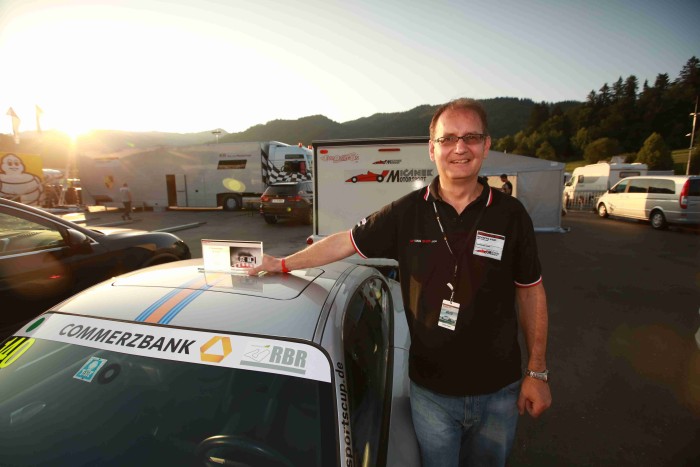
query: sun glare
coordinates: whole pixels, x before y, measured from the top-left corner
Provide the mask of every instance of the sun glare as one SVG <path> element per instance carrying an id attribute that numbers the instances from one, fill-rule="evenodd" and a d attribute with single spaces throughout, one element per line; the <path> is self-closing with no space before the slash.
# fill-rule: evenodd
<path id="1" fill-rule="evenodd" d="M 61 131 L 65 133 L 70 137 L 72 142 L 74 143 L 78 140 L 76 139 L 83 134 L 87 133 L 87 131 L 82 129 L 72 128 L 68 128 L 66 129 L 59 129 L 59 131 Z"/>
<path id="2" fill-rule="evenodd" d="M 42 123 L 42 127 L 48 129 L 52 129 L 67 134 L 74 143 L 79 136 L 87 133 L 91 130 L 85 122 L 80 121 L 80 120 L 69 115 L 52 115 L 53 118 L 46 118 Z"/>

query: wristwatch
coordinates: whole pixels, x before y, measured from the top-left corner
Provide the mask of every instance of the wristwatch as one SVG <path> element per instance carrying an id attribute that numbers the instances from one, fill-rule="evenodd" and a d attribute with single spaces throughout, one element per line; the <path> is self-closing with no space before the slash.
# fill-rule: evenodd
<path id="1" fill-rule="evenodd" d="M 550 382 L 549 381 L 549 371 L 547 370 L 542 371 L 544 372 L 539 372 L 533 371 L 529 369 L 526 369 L 525 374 L 525 375 L 545 382 L 546 383 Z"/>

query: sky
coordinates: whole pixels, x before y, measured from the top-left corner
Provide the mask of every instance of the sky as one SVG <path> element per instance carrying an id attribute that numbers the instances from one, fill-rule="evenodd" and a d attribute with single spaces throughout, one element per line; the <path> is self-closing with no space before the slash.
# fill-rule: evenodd
<path id="1" fill-rule="evenodd" d="M 36 105 L 42 110 L 40 124 L 43 129 L 58 129 L 74 135 L 93 129 L 187 133 L 221 129 L 233 133 L 276 119 L 292 119 L 321 114 L 340 123 L 379 113 L 402 112 L 423 104 L 436 105 L 458 97 L 477 98 L 514 97 L 549 102 L 586 99 L 590 91 L 632 75 L 653 85 L 657 75 L 666 72 L 673 81 L 691 56 L 700 57 L 700 0 L 163 0 L 0 0 L 0 133 L 13 133 L 9 107 L 20 117 L 20 131 L 36 131 Z"/>

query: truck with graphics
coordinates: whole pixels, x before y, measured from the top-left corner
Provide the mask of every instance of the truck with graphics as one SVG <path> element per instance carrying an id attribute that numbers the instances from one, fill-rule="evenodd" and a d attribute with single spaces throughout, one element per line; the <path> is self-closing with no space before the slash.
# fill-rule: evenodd
<path id="1" fill-rule="evenodd" d="M 428 157 L 428 137 L 422 137 L 316 141 L 312 144 L 314 152 L 314 167 L 318 176 L 314 177 L 314 211 L 313 236 L 326 236 L 342 230 L 348 230 L 361 219 L 387 204 L 412 191 L 428 185 L 437 174 L 434 163 Z"/>
<path id="2" fill-rule="evenodd" d="M 257 142 L 219 143 L 180 147 L 166 146 L 144 149 L 129 149 L 110 154 L 92 155 L 81 155 L 78 159 L 78 167 L 84 196 L 97 204 L 108 205 L 120 205 L 119 188 L 127 182 L 134 198 L 133 206 L 158 209 L 169 207 L 220 207 L 228 211 L 240 210 L 245 204 L 256 204 L 267 186 L 278 182 L 312 180 L 313 176 L 312 152 L 309 148 L 298 145 L 291 145 L 275 141 L 259 141 Z"/>

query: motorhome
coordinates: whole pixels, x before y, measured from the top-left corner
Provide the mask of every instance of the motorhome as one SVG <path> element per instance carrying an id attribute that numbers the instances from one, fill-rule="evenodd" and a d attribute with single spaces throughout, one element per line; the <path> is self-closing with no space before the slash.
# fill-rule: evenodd
<path id="1" fill-rule="evenodd" d="M 569 180 L 565 183 L 563 191 L 563 202 L 567 208 L 582 207 L 591 207 L 594 200 L 623 178 L 647 174 L 648 168 L 646 164 L 638 163 L 616 163 L 601 162 L 575 168 Z"/>
<path id="2" fill-rule="evenodd" d="M 312 154 L 309 148 L 298 145 L 291 145 L 275 141 L 210 144 L 183 147 L 167 146 L 145 149 L 132 149 L 111 154 L 79 157 L 78 164 L 84 196 L 96 204 L 107 205 L 119 205 L 119 189 L 125 182 L 131 188 L 135 207 L 162 209 L 168 207 L 219 207 L 231 211 L 240 209 L 246 205 L 257 206 L 261 195 L 269 184 L 278 182 L 312 180 Z"/>

